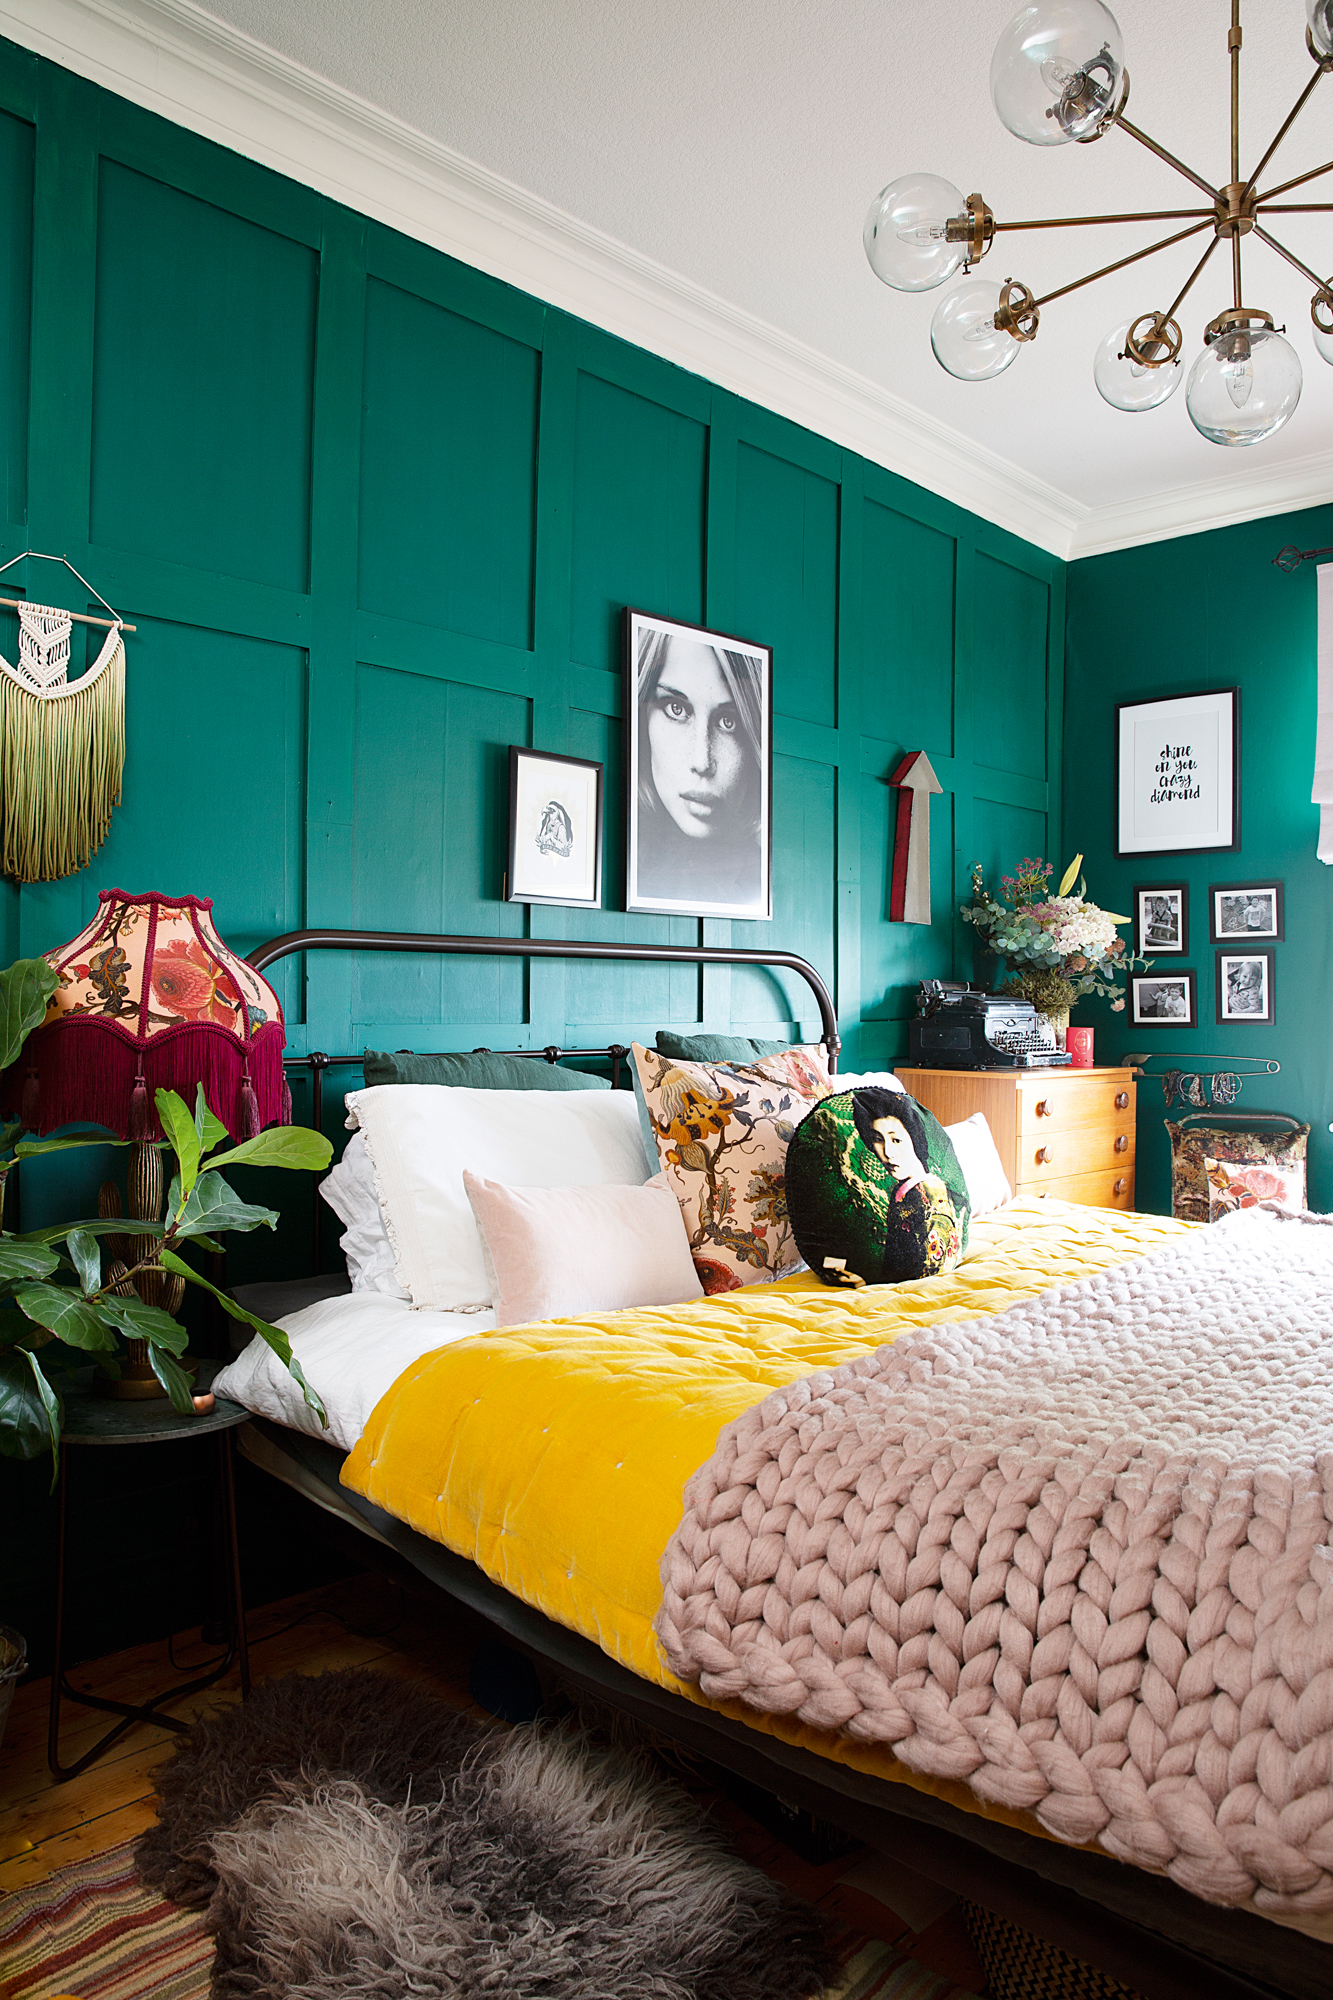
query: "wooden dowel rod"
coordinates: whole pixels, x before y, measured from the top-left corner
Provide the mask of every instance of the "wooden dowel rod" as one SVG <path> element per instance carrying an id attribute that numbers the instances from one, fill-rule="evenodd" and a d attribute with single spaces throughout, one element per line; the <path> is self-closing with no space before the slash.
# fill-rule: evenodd
<path id="1" fill-rule="evenodd" d="M 118 622 L 91 615 L 70 612 L 69 616 L 73 622 L 107 629 L 111 629 Z M 0 598 L 0 607 L 18 609 L 33 600 L 17 600 Z M 137 627 L 133 624 L 120 622 L 119 629 L 129 633 L 136 633 Z"/>

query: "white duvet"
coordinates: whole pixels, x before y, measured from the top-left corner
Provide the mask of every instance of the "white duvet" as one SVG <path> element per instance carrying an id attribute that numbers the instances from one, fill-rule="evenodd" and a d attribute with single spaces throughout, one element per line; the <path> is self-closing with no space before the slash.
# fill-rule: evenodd
<path id="1" fill-rule="evenodd" d="M 310 1385 L 324 1402 L 330 1425 L 325 1431 L 288 1371 L 259 1335 L 214 1379 L 213 1391 L 272 1421 L 322 1438 L 348 1452 L 362 1433 L 372 1409 L 406 1367 L 425 1354 L 461 1338 L 494 1329 L 494 1310 L 465 1313 L 411 1309 L 409 1302 L 367 1290 L 317 1302 L 279 1320 Z"/>

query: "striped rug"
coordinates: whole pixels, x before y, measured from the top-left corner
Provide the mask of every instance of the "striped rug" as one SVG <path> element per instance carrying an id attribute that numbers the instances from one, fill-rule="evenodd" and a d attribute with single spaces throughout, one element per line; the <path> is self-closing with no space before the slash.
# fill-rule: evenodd
<path id="1" fill-rule="evenodd" d="M 201 1916 L 167 1902 L 138 1883 L 130 1842 L 54 1873 L 44 1881 L 0 1899 L 0 2000 L 143 2000 L 206 2000 L 213 1949 Z M 835 1940 L 838 1970 L 827 2000 L 968 2000 L 959 1987 L 886 1944 L 841 1930 Z"/>

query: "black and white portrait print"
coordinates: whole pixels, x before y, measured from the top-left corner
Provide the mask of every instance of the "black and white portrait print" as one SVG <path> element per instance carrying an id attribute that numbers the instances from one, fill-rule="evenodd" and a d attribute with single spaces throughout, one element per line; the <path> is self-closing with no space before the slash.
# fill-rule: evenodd
<path id="1" fill-rule="evenodd" d="M 1215 885 L 1211 888 L 1213 942 L 1220 944 L 1282 940 L 1284 933 L 1283 888 L 1282 883 L 1266 883 Z"/>
<path id="2" fill-rule="evenodd" d="M 1188 888 L 1185 884 L 1141 886 L 1135 889 L 1136 949 L 1140 956 L 1182 955 L 1187 948 L 1188 908 Z"/>
<path id="3" fill-rule="evenodd" d="M 1190 972 L 1160 976 L 1153 974 L 1134 975 L 1130 980 L 1131 991 L 1132 1021 L 1138 1025 L 1171 1024 L 1182 1027 L 1195 1025 L 1195 995 L 1194 974 Z"/>
<path id="4" fill-rule="evenodd" d="M 771 917 L 771 652 L 767 647 L 628 609 L 625 615 L 625 693 L 627 769 L 627 909 L 757 919 Z"/>
<path id="5" fill-rule="evenodd" d="M 1274 1020 L 1273 956 L 1271 952 L 1229 952 L 1224 950 L 1217 953 L 1217 1009 L 1219 1022 L 1254 1025 L 1270 1023 Z"/>
<path id="6" fill-rule="evenodd" d="M 510 746 L 509 855 L 505 897 L 509 901 L 595 908 L 600 902 L 602 819 L 602 764 Z"/>

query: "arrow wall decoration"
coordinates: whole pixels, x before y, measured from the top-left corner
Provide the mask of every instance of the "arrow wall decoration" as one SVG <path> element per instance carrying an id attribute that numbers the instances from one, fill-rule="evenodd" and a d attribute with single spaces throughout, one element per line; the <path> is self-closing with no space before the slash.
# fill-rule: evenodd
<path id="1" fill-rule="evenodd" d="M 891 774 L 888 783 L 899 789 L 890 898 L 890 920 L 929 925 L 931 921 L 930 884 L 930 795 L 944 791 L 924 751 L 908 753 Z"/>

